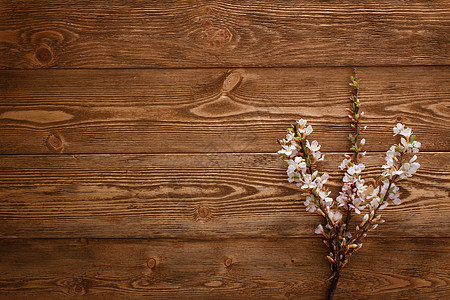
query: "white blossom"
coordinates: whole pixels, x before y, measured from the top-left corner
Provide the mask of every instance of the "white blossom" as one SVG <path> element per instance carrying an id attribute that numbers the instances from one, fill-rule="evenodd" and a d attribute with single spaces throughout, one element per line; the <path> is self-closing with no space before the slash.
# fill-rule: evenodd
<path id="1" fill-rule="evenodd" d="M 313 155 L 314 160 L 319 161 L 323 160 L 324 159 L 324 155 L 321 155 L 323 154 L 319 151 L 316 151 L 312 152 L 312 157 Z"/>
<path id="2" fill-rule="evenodd" d="M 344 170 L 346 167 L 347 169 L 351 161 L 350 159 L 344 159 L 340 165 L 339 166 L 341 170 Z"/>
<path id="3" fill-rule="evenodd" d="M 391 185 L 391 193 L 389 195 L 389 199 L 396 205 L 402 204 L 401 203 L 401 201 L 399 197 L 399 189 L 393 182 Z"/>
<path id="4" fill-rule="evenodd" d="M 318 145 L 320 144 L 315 140 L 311 143 L 307 140 L 306 141 L 306 145 L 309 150 L 310 148 L 310 151 L 314 152 L 320 150 L 321 146 L 322 145 Z"/>
<path id="5" fill-rule="evenodd" d="M 382 202 L 384 203 L 377 209 L 381 210 L 385 209 L 388 205 L 388 202 L 386 201 Z"/>
<path id="6" fill-rule="evenodd" d="M 319 184 L 318 187 L 316 190 L 318 195 L 319 195 L 320 199 L 324 200 L 330 195 L 331 191 L 329 191 L 327 192 L 320 188 L 319 189 Z"/>
<path id="7" fill-rule="evenodd" d="M 353 176 L 350 176 L 346 173 L 343 178 L 343 182 L 348 183 L 353 183 L 355 179 Z"/>
<path id="8" fill-rule="evenodd" d="M 329 197 L 326 197 L 324 200 L 324 201 L 327 206 L 331 206 L 333 202 L 333 199 Z"/>
<path id="9" fill-rule="evenodd" d="M 327 173 L 323 173 L 323 175 L 321 177 L 322 182 L 325 183 L 327 182 L 329 178 L 329 174 Z"/>
<path id="10" fill-rule="evenodd" d="M 410 163 L 405 163 L 403 167 L 404 173 L 406 177 L 412 177 L 413 174 L 416 173 L 420 166 L 420 164 L 416 162 L 408 162 Z"/>
<path id="11" fill-rule="evenodd" d="M 403 130 L 404 130 L 404 125 L 400 123 L 397 123 L 395 127 L 393 128 L 394 136 L 398 134 Z"/>
<path id="12" fill-rule="evenodd" d="M 315 233 L 318 234 L 323 234 L 324 232 L 324 231 L 323 227 L 320 223 L 315 230 Z"/>
<path id="13" fill-rule="evenodd" d="M 290 164 L 287 169 L 288 181 L 291 183 L 295 181 L 299 178 L 300 174 L 297 172 L 297 168 L 292 164 Z M 292 161 L 291 159 L 290 161 Z"/>
<path id="14" fill-rule="evenodd" d="M 278 151 L 278 154 L 287 156 L 292 158 L 293 157 L 297 154 L 297 150 L 295 145 L 293 144 L 285 145 L 283 144 L 281 145 L 283 149 Z"/>
<path id="15" fill-rule="evenodd" d="M 337 222 L 341 220 L 342 218 L 342 214 L 338 211 L 330 211 L 329 214 L 330 219 L 335 222 Z"/>
<path id="16" fill-rule="evenodd" d="M 307 120 L 301 119 L 297 121 L 297 124 L 300 126 L 298 127 L 303 127 L 307 124 Z"/>
<path id="17" fill-rule="evenodd" d="M 372 208 L 376 209 L 379 205 L 380 198 L 379 197 L 374 197 L 370 202 L 370 206 L 371 204 Z"/>
<path id="18" fill-rule="evenodd" d="M 413 149 L 412 143 L 411 143 L 408 141 L 403 137 L 401 139 L 401 143 L 404 148 L 406 152 L 412 152 L 412 147 Z"/>
<path id="19" fill-rule="evenodd" d="M 364 168 L 365 168 L 364 164 L 360 163 L 361 164 L 353 165 L 352 166 L 348 168 L 347 173 L 348 171 L 348 174 L 352 175 L 361 173 Z"/>
<path id="20" fill-rule="evenodd" d="M 420 166 L 420 164 L 416 163 L 417 156 L 415 154 L 409 162 L 405 162 L 403 158 L 401 162 L 399 158 L 408 153 L 418 153 L 421 143 L 413 139 L 415 138 L 411 136 L 412 132 L 411 128 L 405 128 L 400 122 L 394 129 L 394 133 L 397 132 L 404 137 L 401 138 L 401 143 L 398 147 L 392 146 L 386 153 L 386 164 L 381 167 L 384 169 L 382 176 L 386 178 L 388 177 L 397 176 L 401 179 L 407 178 L 412 176 L 417 170 Z M 399 201 L 397 200 L 394 202 L 399 203 Z"/>
<path id="21" fill-rule="evenodd" d="M 369 214 L 365 214 L 363 217 L 361 224 L 363 224 L 367 222 L 369 218 Z"/>
<path id="22" fill-rule="evenodd" d="M 393 129 L 394 135 L 394 136 L 398 134 L 399 134 L 407 138 L 409 138 L 411 136 L 412 132 L 411 128 L 408 128 L 403 125 L 404 124 L 398 123 L 397 124 Z"/>
<path id="23" fill-rule="evenodd" d="M 303 177 L 303 181 L 302 179 L 303 185 L 300 187 L 303 189 L 313 189 L 318 186 L 317 185 L 312 178 L 311 174 L 304 174 Z"/>
<path id="24" fill-rule="evenodd" d="M 314 196 L 312 195 L 308 195 L 306 198 L 305 202 L 304 200 L 304 204 L 306 207 L 306 211 L 311 212 L 315 212 L 317 208 L 315 203 L 314 200 Z"/>
<path id="25" fill-rule="evenodd" d="M 306 125 L 306 123 L 303 125 L 302 124 L 301 126 L 299 122 L 299 128 L 298 129 L 299 133 L 306 134 L 306 135 L 310 135 L 313 131 L 313 129 L 311 125 L 308 125 L 306 128 L 303 126 Z"/>
<path id="26" fill-rule="evenodd" d="M 286 134 L 286 141 L 289 142 L 294 138 L 295 134 L 292 132 L 290 132 Z"/>
<path id="27" fill-rule="evenodd" d="M 311 174 L 312 166 L 317 160 L 323 160 L 324 156 L 320 151 L 321 147 L 317 140 L 310 141 L 305 138 L 313 132 L 312 126 L 307 124 L 307 120 L 299 119 L 293 129 L 289 129 L 285 139 L 279 141 L 282 149 L 277 152 L 287 164 L 287 173 L 288 181 L 297 184 L 306 196 L 304 203 L 307 211 L 324 215 L 328 221 L 326 225 L 319 224 L 315 230 L 315 234 L 325 234 L 325 228 L 336 233 L 336 241 L 340 241 L 349 249 L 358 250 L 363 244 L 351 240 L 352 236 L 347 230 L 344 239 L 341 224 L 343 216 L 338 207 L 343 207 L 358 214 L 368 207 L 370 213 L 364 213 L 361 225 L 363 232 L 359 232 L 364 238 L 368 227 L 364 226 L 368 221 L 371 228 L 376 228 L 379 222 L 383 222 L 380 215 L 376 215 L 376 211 L 384 209 L 390 204 L 401 205 L 399 188 L 395 184 L 396 180 L 411 177 L 420 167 L 415 154 L 408 162 L 408 153 L 417 153 L 422 144 L 415 140 L 412 130 L 399 123 L 393 128 L 394 135 L 401 135 L 400 143 L 390 147 L 386 154 L 382 174 L 382 183 L 372 191 L 371 195 L 366 195 L 367 187 L 361 175 L 365 168 L 365 164 L 356 162 L 367 153 L 358 152 L 360 148 L 364 146 L 366 142 L 364 138 L 359 141 L 359 149 L 351 148 L 358 156 L 346 155 L 339 167 L 344 172 L 342 189 L 335 201 L 330 195 L 331 191 L 323 187 L 330 177 L 327 173 L 319 174 L 317 170 Z M 358 128 L 352 123 L 354 131 L 359 134 Z M 353 145 L 357 146 L 355 139 L 351 138 Z M 357 122 L 358 117 L 354 116 L 352 122 Z M 341 254 L 341 259 L 346 255 Z"/>
<path id="28" fill-rule="evenodd" d="M 288 168 L 290 168 L 294 170 L 302 171 L 304 173 L 306 170 L 307 165 L 306 164 L 305 160 L 301 157 L 300 156 L 296 156 L 294 159 L 290 159 L 288 162 Z"/>
<path id="29" fill-rule="evenodd" d="M 410 137 L 412 133 L 412 129 L 410 128 L 404 128 L 400 133 L 400 135 L 402 135 L 407 138 L 409 138 Z"/>
<path id="30" fill-rule="evenodd" d="M 419 151 L 420 146 L 421 148 L 421 143 L 417 141 L 414 141 L 412 144 L 412 152 L 414 153 L 418 153 Z"/>

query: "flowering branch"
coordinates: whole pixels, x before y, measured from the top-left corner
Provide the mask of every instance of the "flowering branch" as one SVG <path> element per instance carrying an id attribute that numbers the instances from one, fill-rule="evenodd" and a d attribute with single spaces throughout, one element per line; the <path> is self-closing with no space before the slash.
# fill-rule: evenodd
<path id="1" fill-rule="evenodd" d="M 321 234 L 324 238 L 323 242 L 329 248 L 329 253 L 326 258 L 330 262 L 332 271 L 332 279 L 328 298 L 332 299 L 339 280 L 341 271 L 346 265 L 350 256 L 362 247 L 362 241 L 368 233 L 382 223 L 380 211 L 387 207 L 389 203 L 400 205 L 399 188 L 395 185 L 398 181 L 412 176 L 420 166 L 415 155 L 409 161 L 405 158 L 407 154 L 419 152 L 420 142 L 416 141 L 411 129 L 399 123 L 394 128 L 394 135 L 401 135 L 401 140 L 400 144 L 395 144 L 387 151 L 380 184 L 374 189 L 371 195 L 366 196 L 367 188 L 361 174 L 365 167 L 360 161 L 366 153 L 361 151 L 366 142 L 364 138 L 358 141 L 359 136 L 366 130 L 367 126 L 361 128 L 360 123 L 365 113 L 360 111 L 361 103 L 358 97 L 359 81 L 354 74 L 351 79 L 352 94 L 350 98 L 352 105 L 348 110 L 352 131 L 348 138 L 352 144 L 351 149 L 352 155 L 346 154 L 339 168 L 345 172 L 343 178 L 343 186 L 335 200 L 330 196 L 330 192 L 325 186 L 330 176 L 326 173 L 320 174 L 312 169 L 315 163 L 324 159 L 324 155 L 320 151 L 321 146 L 316 140 L 309 142 L 308 137 L 313 131 L 312 126 L 307 124 L 306 120 L 300 119 L 297 123 L 287 130 L 286 138 L 279 141 L 282 149 L 278 153 L 287 165 L 288 181 L 297 185 L 306 197 L 304 203 L 307 211 L 320 215 L 325 223 L 317 226 L 314 233 Z M 359 216 L 366 208 L 367 210 L 353 234 L 350 233 L 349 226 L 353 211 Z M 347 215 L 344 221 L 341 209 Z"/>

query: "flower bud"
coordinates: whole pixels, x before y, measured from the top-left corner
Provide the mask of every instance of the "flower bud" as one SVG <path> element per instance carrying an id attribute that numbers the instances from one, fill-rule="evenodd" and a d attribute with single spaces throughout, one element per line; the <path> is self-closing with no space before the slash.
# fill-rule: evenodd
<path id="1" fill-rule="evenodd" d="M 369 215 L 367 214 L 365 214 L 360 225 L 361 227 L 365 225 L 364 224 L 368 221 L 369 217 Z"/>

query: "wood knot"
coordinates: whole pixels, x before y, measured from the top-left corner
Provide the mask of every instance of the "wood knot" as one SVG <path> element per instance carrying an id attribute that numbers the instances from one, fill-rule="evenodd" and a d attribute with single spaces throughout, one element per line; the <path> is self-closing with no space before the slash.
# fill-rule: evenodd
<path id="1" fill-rule="evenodd" d="M 222 90 L 225 92 L 229 92 L 233 90 L 239 84 L 242 79 L 242 75 L 238 72 L 234 71 L 230 73 L 229 73 L 225 79 L 223 83 Z"/>
<path id="2" fill-rule="evenodd" d="M 131 283 L 131 285 L 133 288 L 137 288 L 148 287 L 154 284 L 155 284 L 154 278 L 153 278 L 149 276 L 145 275 L 134 279 Z"/>
<path id="3" fill-rule="evenodd" d="M 67 289 L 68 294 L 72 295 L 76 295 L 81 296 L 86 294 L 87 292 L 87 281 L 83 279 L 77 279 L 79 278 L 75 279 L 74 279 L 68 283 Z"/>
<path id="4" fill-rule="evenodd" d="M 212 26 L 213 24 L 211 20 L 204 20 L 203 19 L 202 24 L 205 28 L 208 28 Z"/>
<path id="5" fill-rule="evenodd" d="M 194 215 L 194 219 L 197 221 L 201 221 L 206 222 L 210 221 L 212 217 L 212 213 L 210 208 L 204 205 L 199 205 L 195 210 Z"/>
<path id="6" fill-rule="evenodd" d="M 87 238 L 80 238 L 79 241 L 80 244 L 84 245 L 88 245 L 89 243 Z"/>
<path id="7" fill-rule="evenodd" d="M 206 5 L 203 9 L 203 14 L 206 15 L 210 15 L 212 12 L 212 7 L 207 5 L 207 7 Z"/>
<path id="8" fill-rule="evenodd" d="M 149 269 L 153 269 L 157 266 L 157 262 L 155 258 L 149 258 L 147 261 L 147 266 Z"/>
<path id="9" fill-rule="evenodd" d="M 46 65 L 50 63 L 52 60 L 53 56 L 50 50 L 51 49 L 49 49 L 45 47 L 40 47 L 42 48 L 37 49 L 35 53 L 35 56 L 38 61 L 42 64 Z"/>
<path id="10" fill-rule="evenodd" d="M 230 258 L 226 258 L 224 262 L 224 264 L 227 268 L 231 266 L 233 264 L 233 260 Z"/>
<path id="11" fill-rule="evenodd" d="M 83 294 L 85 294 L 85 291 L 83 286 L 79 285 L 75 285 L 73 291 L 74 289 L 74 293 L 82 295 Z"/>
<path id="12" fill-rule="evenodd" d="M 64 145 L 62 140 L 60 136 L 54 133 L 52 133 L 44 139 L 44 142 L 49 151 L 61 153 L 64 151 Z"/>
<path id="13" fill-rule="evenodd" d="M 223 282 L 218 280 L 214 280 L 212 281 L 206 282 L 205 285 L 206 286 L 215 288 L 213 287 L 219 287 L 223 285 Z"/>

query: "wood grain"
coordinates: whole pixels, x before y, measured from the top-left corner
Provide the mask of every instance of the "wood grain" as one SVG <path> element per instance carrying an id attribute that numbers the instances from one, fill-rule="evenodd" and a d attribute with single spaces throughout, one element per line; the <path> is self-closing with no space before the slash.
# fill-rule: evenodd
<path id="1" fill-rule="evenodd" d="M 130 70 L 68 70 L 0 71 L 0 154 L 78 153 L 157 153 L 274 152 L 278 150 L 277 139 L 284 137 L 285 129 L 300 117 L 308 119 L 314 127 L 313 139 L 318 139 L 325 151 L 347 151 L 349 146 L 348 136 L 350 129 L 345 110 L 349 105 L 350 92 L 348 84 L 353 68 L 287 68 L 281 69 Z M 368 126 L 366 149 L 370 151 L 384 151 L 397 140 L 392 135 L 392 127 L 400 121 L 413 128 L 425 151 L 450 151 L 450 144 L 445 137 L 450 135 L 448 124 L 450 117 L 450 67 L 387 67 L 383 68 L 357 68 L 358 76 L 362 78 L 360 96 L 366 116 L 362 123 Z"/>
<path id="2" fill-rule="evenodd" d="M 361 2 L 323 1 L 318 0 L 281 2 L 266 1 L 145 1 L 101 0 L 89 1 L 61 0 L 48 2 L 36 1 L 2 0 L 0 4 L 0 68 L 146 68 L 282 66 L 425 65 L 445 65 L 450 63 L 450 7 L 447 0 L 428 1 L 374 0 Z"/>
<path id="3" fill-rule="evenodd" d="M 141 299 L 151 297 L 157 299 L 213 299 L 324 299 L 328 283 L 326 279 L 330 273 L 328 264 L 325 260 L 326 250 L 319 238 L 302 238 L 298 239 L 233 239 L 202 241 L 124 239 L 120 240 L 96 239 L 0 240 L 0 299 L 58 298 L 106 299 Z M 449 239 L 442 238 L 388 239 L 367 239 L 361 250 L 352 257 L 348 266 L 344 269 L 335 299 L 445 299 L 450 292 L 449 272 L 450 246 Z"/>
<path id="4" fill-rule="evenodd" d="M 413 128 L 425 152 L 418 155 L 422 167 L 416 177 L 400 183 L 402 206 L 390 206 L 382 213 L 386 223 L 373 232 L 343 272 L 335 299 L 446 299 L 450 293 L 450 164 L 450 129 L 450 3 L 444 0 L 290 1 L 183 0 L 179 1 L 91 0 L 40 1 L 0 0 L 0 299 L 325 299 L 331 269 L 324 258 L 328 252 L 313 230 L 322 219 L 306 212 L 298 188 L 287 182 L 285 167 L 275 154 L 285 129 L 294 121 L 305 117 L 314 127 L 314 134 L 327 158 L 317 166 L 331 175 L 329 187 L 335 197 L 340 187 L 342 175 L 336 168 L 348 146 L 349 125 L 344 108 L 349 107 L 349 79 L 355 65 L 361 82 L 360 96 L 366 116 L 363 123 L 368 126 L 364 176 L 370 186 L 375 184 L 385 152 L 395 140 L 390 129 L 399 121 Z"/>
<path id="5" fill-rule="evenodd" d="M 321 220 L 319 216 L 306 212 L 300 192 L 294 184 L 288 183 L 284 163 L 274 154 L 202 154 L 169 155 L 82 155 L 2 156 L 0 162 L 0 237 L 119 237 L 164 238 L 168 237 L 199 238 L 278 237 L 314 236 L 313 230 Z M 419 161 L 422 166 L 417 176 L 400 183 L 403 205 L 388 207 L 383 215 L 386 219 L 388 226 L 382 226 L 373 233 L 379 236 L 417 236 L 450 237 L 449 169 L 450 153 L 420 153 Z M 341 184 L 342 172 L 337 168 L 344 155 L 330 152 L 317 168 L 331 174 L 330 188 L 336 196 Z M 372 185 L 381 172 L 384 154 L 368 154 L 364 161 L 367 167 L 365 171 L 367 183 Z"/>

